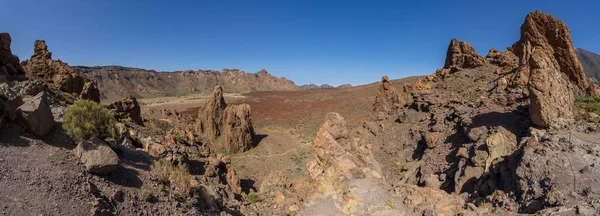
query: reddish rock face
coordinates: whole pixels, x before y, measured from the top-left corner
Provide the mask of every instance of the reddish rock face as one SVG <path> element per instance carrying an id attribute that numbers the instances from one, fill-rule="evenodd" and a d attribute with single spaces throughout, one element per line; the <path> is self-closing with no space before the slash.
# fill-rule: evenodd
<path id="1" fill-rule="evenodd" d="M 382 119 L 383 116 L 390 115 L 394 114 L 396 109 L 405 105 L 405 100 L 401 100 L 401 98 L 397 92 L 387 76 L 383 76 L 373 106 L 373 110 L 377 116 L 381 116 Z"/>
<path id="2" fill-rule="evenodd" d="M 453 38 L 450 43 L 447 52 L 446 60 L 445 61 L 444 68 L 450 68 L 454 70 L 461 68 L 473 68 L 484 65 L 486 61 L 482 56 L 478 55 L 473 47 L 467 42 L 463 41 L 459 41 Z"/>
<path id="3" fill-rule="evenodd" d="M 493 48 L 491 49 L 490 49 L 486 57 L 486 60 L 490 63 L 499 66 L 499 67 L 510 68 L 510 69 L 518 67 L 518 57 L 512 52 L 507 50 L 507 51 L 502 52 Z"/>
<path id="4" fill-rule="evenodd" d="M 251 110 L 249 104 L 242 104 L 240 105 L 231 105 L 226 108 L 223 118 L 223 134 L 225 141 L 224 145 L 229 154 L 239 153 L 251 149 L 252 145 L 252 138 L 254 135 L 254 131 L 251 120 Z"/>
<path id="5" fill-rule="evenodd" d="M 529 13 L 521 27 L 521 39 L 513 45 L 515 52 L 519 58 L 520 66 L 516 82 L 521 86 L 525 86 L 528 82 L 531 71 L 532 64 L 530 62 L 535 50 L 541 49 L 549 55 L 548 57 L 555 60 L 552 64 L 556 64 L 556 69 L 567 76 L 568 80 L 575 85 L 575 93 L 578 95 L 583 95 L 588 87 L 588 83 L 583 68 L 576 55 L 567 25 L 562 21 L 540 11 Z"/>
<path id="6" fill-rule="evenodd" d="M 223 113 L 225 109 L 226 105 L 223 95 L 223 90 L 221 86 L 217 85 L 214 89 L 211 99 L 203 106 L 199 109 L 197 122 L 195 128 L 198 133 L 201 134 L 210 139 L 215 139 L 221 135 L 221 131 L 223 123 Z"/>

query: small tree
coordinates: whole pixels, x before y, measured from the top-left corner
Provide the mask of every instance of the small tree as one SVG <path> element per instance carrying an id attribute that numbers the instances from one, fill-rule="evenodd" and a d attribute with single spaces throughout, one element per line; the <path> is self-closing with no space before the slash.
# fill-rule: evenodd
<path id="1" fill-rule="evenodd" d="M 116 121 L 112 112 L 101 105 L 95 102 L 88 100 L 78 100 L 73 105 L 69 106 L 65 112 L 63 126 L 69 136 L 78 143 L 91 138 L 96 137 L 101 138 L 116 137 L 117 134 L 115 125 Z"/>

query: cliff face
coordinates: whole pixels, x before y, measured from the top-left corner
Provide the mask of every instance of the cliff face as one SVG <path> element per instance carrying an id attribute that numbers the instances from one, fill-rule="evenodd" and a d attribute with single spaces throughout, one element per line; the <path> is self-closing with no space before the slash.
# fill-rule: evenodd
<path id="1" fill-rule="evenodd" d="M 75 66 L 74 68 L 80 72 L 84 73 L 97 82 L 101 91 L 106 97 L 107 100 L 115 99 L 131 95 L 139 98 L 144 97 L 153 97 L 176 96 L 204 93 L 208 93 L 212 91 L 214 86 L 218 85 L 222 86 L 225 92 L 232 92 L 239 93 L 257 91 L 288 91 L 298 89 L 294 82 L 283 77 L 279 78 L 269 74 L 265 69 L 255 73 L 247 73 L 243 71 L 235 69 L 224 69 L 220 71 L 205 70 L 195 71 L 159 72 L 151 70 L 117 66 L 101 66 L 95 67 Z"/>

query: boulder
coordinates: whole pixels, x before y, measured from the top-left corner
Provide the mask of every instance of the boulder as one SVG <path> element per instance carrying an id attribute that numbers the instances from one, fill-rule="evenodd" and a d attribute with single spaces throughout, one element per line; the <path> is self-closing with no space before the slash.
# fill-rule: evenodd
<path id="1" fill-rule="evenodd" d="M 40 92 L 40 93 L 33 97 L 25 100 L 23 105 L 19 106 L 16 111 L 18 120 L 20 124 L 34 134 L 38 136 L 43 136 L 49 133 L 52 129 L 55 123 L 51 110 L 47 101 L 46 96 L 44 92 Z"/>
<path id="2" fill-rule="evenodd" d="M 224 145 L 227 152 L 231 154 L 243 152 L 249 150 L 252 146 L 252 139 L 254 135 L 254 131 L 251 120 L 251 107 L 247 104 L 243 104 L 239 105 L 231 105 L 226 108 L 224 113 L 223 120 L 223 129 Z"/>
<path id="3" fill-rule="evenodd" d="M 499 158 L 512 154 L 514 150 L 517 145 L 517 139 L 516 135 L 508 131 L 502 127 L 498 127 L 497 131 L 491 134 L 486 140 L 486 144 L 488 151 L 488 158 L 486 162 L 485 170 L 487 171 L 492 164 L 493 161 Z"/>
<path id="4" fill-rule="evenodd" d="M 197 122 L 195 126 L 197 133 L 202 134 L 206 137 L 210 139 L 215 139 L 221 135 L 221 129 L 223 122 L 223 114 L 225 110 L 226 104 L 223 95 L 223 90 L 221 86 L 218 85 L 214 88 L 211 99 L 199 109 Z"/>
<path id="5" fill-rule="evenodd" d="M 476 53 L 475 49 L 467 42 L 463 41 L 459 41 L 453 38 L 450 43 L 448 47 L 444 68 L 448 69 L 457 70 L 460 68 L 473 68 L 481 66 L 486 64 L 486 59 L 480 55 Z"/>
<path id="6" fill-rule="evenodd" d="M 519 69 L 515 78 L 514 83 L 519 86 L 526 86 L 532 74 L 532 68 L 535 64 L 531 63 L 534 54 L 538 55 L 538 63 L 541 52 L 545 53 L 543 58 L 554 60 L 546 63 L 552 64 L 552 70 L 557 70 L 566 76 L 568 81 L 574 84 L 574 90 L 577 95 L 583 95 L 588 87 L 588 83 L 583 68 L 576 55 L 567 25 L 562 21 L 540 11 L 536 11 L 528 14 L 524 22 L 521 26 L 521 38 L 512 46 L 519 59 Z"/>
<path id="7" fill-rule="evenodd" d="M 80 98 L 83 99 L 91 100 L 99 103 L 100 101 L 100 92 L 92 80 L 88 80 L 84 85 L 82 90 L 80 94 Z"/>
<path id="8" fill-rule="evenodd" d="M 117 169 L 119 165 L 119 159 L 116 153 L 105 142 L 98 138 L 93 138 L 79 144 L 74 150 L 75 156 L 80 159 L 81 163 L 83 163 L 85 167 L 88 172 L 103 175 L 109 174 L 111 172 Z"/>
<path id="9" fill-rule="evenodd" d="M 108 105 L 107 108 L 113 110 L 115 113 L 115 117 L 119 119 L 125 119 L 133 122 L 139 125 L 143 125 L 143 120 L 141 116 L 141 109 L 135 97 L 130 96 L 122 100 L 114 102 Z"/>

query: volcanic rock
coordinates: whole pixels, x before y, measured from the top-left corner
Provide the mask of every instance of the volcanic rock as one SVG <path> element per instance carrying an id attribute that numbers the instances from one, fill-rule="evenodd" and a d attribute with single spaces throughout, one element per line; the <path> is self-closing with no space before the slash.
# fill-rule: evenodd
<path id="1" fill-rule="evenodd" d="M 91 100 L 99 103 L 100 101 L 100 92 L 94 83 L 90 80 L 88 80 L 84 85 L 82 90 L 80 94 L 80 98 L 86 100 Z"/>
<path id="2" fill-rule="evenodd" d="M 567 25 L 562 21 L 540 11 L 536 11 L 528 14 L 524 22 L 521 27 L 521 38 L 513 46 L 515 52 L 519 58 L 520 67 L 517 73 L 515 84 L 522 86 L 526 86 L 535 63 L 531 63 L 533 56 L 536 52 L 539 58 L 540 52 L 544 52 L 548 61 L 554 60 L 546 64 L 551 64 L 554 69 L 567 76 L 567 80 L 574 84 L 574 88 L 576 95 L 583 95 L 588 87 L 588 83 L 583 68 L 576 55 Z"/>
<path id="3" fill-rule="evenodd" d="M 126 119 L 135 123 L 139 125 L 143 125 L 143 120 L 141 116 L 141 109 L 135 97 L 130 96 L 122 100 L 114 102 L 108 105 L 107 108 L 114 110 L 116 118 L 121 119 Z"/>
<path id="4" fill-rule="evenodd" d="M 105 175 L 117 169 L 119 164 L 119 159 L 117 155 L 105 142 L 100 139 L 96 138 L 92 138 L 79 144 L 74 150 L 75 155 L 85 166 L 87 171 L 96 174 Z"/>
<path id="5" fill-rule="evenodd" d="M 239 105 L 231 105 L 226 108 L 224 113 L 223 120 L 223 128 L 224 146 L 228 153 L 232 154 L 242 152 L 249 150 L 252 146 L 252 139 L 254 135 L 254 131 L 251 120 L 251 107 L 247 104 L 243 104 Z"/>
<path id="6" fill-rule="evenodd" d="M 406 100 L 401 97 L 396 91 L 394 87 L 387 76 L 383 76 L 373 106 L 373 110 L 376 114 L 383 115 L 391 115 L 395 114 L 397 109 L 405 105 Z"/>
<path id="7" fill-rule="evenodd" d="M 10 35 L 7 33 L 0 33 L 0 83 L 15 80 L 22 80 L 26 79 L 25 76 L 25 72 L 19 63 L 20 60 L 17 56 L 12 54 L 11 48 L 11 44 L 12 40 Z"/>
<path id="8" fill-rule="evenodd" d="M 473 68 L 484 65 L 486 61 L 483 57 L 476 53 L 475 49 L 466 41 L 459 41 L 453 38 L 450 43 L 448 47 L 444 68 L 455 70 L 457 70 L 460 68 Z"/>
<path id="9" fill-rule="evenodd" d="M 46 96 L 44 92 L 40 92 L 40 93 L 33 97 L 25 100 L 24 104 L 18 107 L 16 111 L 18 120 L 20 124 L 29 130 L 29 131 L 38 136 L 43 136 L 49 133 L 52 129 L 55 123 L 51 110 L 47 101 Z"/>
<path id="10" fill-rule="evenodd" d="M 199 109 L 197 122 L 195 126 L 196 131 L 200 134 L 204 134 L 207 138 L 211 139 L 215 139 L 221 135 L 221 128 L 223 124 L 223 114 L 225 110 L 226 104 L 223 95 L 223 90 L 220 85 L 215 86 L 211 99 Z"/>
<path id="11" fill-rule="evenodd" d="M 509 68 L 510 69 L 518 67 L 519 63 L 518 61 L 518 57 L 512 52 L 507 50 L 508 51 L 501 52 L 493 48 L 491 49 L 490 49 L 486 57 L 486 60 L 490 63 L 498 66 L 501 67 Z"/>

